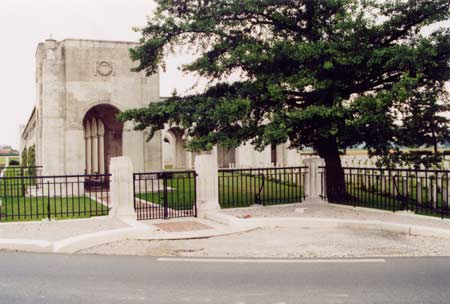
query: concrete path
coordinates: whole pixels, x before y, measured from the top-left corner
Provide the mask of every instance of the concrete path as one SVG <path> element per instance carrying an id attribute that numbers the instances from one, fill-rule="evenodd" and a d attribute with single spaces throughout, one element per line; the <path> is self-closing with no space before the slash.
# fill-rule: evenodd
<path id="1" fill-rule="evenodd" d="M 0 250 L 13 250 L 33 252 L 73 253 L 83 249 L 98 245 L 126 240 L 161 240 L 180 239 L 203 238 L 247 231 L 251 229 L 244 226 L 231 226 L 205 219 L 188 218 L 167 220 L 137 221 L 133 219 L 124 219 L 120 220 L 109 216 L 86 219 L 79 219 L 75 220 L 5 223 L 0 224 Z"/>
<path id="2" fill-rule="evenodd" d="M 0 254 L 0 268 L 2 272 L 0 279 L 0 298 L 2 303 L 15 304 L 28 304 L 93 303 L 97 304 L 134 303 L 171 303 L 178 304 L 189 303 L 242 304 L 295 304 L 299 303 L 318 304 L 330 303 L 367 304 L 384 303 L 401 304 L 405 303 L 412 304 L 426 303 L 430 304 L 447 303 L 450 296 L 450 258 L 316 260 L 216 260 L 170 259 L 156 258 L 34 254 Z"/>

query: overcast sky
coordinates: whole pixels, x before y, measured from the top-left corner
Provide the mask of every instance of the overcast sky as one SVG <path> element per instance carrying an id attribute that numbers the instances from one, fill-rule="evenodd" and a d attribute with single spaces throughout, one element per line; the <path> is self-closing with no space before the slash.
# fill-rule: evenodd
<path id="1" fill-rule="evenodd" d="M 2 41 L 0 51 L 0 144 L 8 144 L 18 148 L 19 142 L 19 125 L 26 123 L 35 103 L 35 52 L 38 43 L 45 40 L 51 35 L 58 40 L 69 38 L 135 41 L 139 40 L 139 34 L 132 31 L 132 27 L 146 25 L 146 15 L 150 15 L 155 6 L 152 0 L 0 0 L 0 37 Z M 176 86 L 179 93 L 191 87 L 195 82 L 194 77 L 186 77 L 176 68 L 193 57 L 180 57 L 172 58 L 166 74 L 161 76 L 161 95 L 166 96 L 172 92 Z"/>

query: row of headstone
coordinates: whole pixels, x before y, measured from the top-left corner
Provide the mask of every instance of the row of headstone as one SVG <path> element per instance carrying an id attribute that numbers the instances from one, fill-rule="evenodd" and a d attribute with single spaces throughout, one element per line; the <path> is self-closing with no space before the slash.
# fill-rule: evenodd
<path id="1" fill-rule="evenodd" d="M 439 178 L 426 178 L 412 178 L 396 175 L 389 176 L 383 175 L 347 175 L 345 180 L 349 183 L 358 185 L 365 189 L 377 192 L 391 195 L 395 197 L 399 194 L 407 198 L 415 199 L 419 205 L 420 204 L 432 202 L 435 209 L 437 206 L 440 198 L 444 206 L 448 206 L 450 200 L 449 195 L 449 182 L 447 179 Z"/>
<path id="2" fill-rule="evenodd" d="M 373 157 L 371 158 L 366 155 L 357 155 L 353 156 L 349 155 L 345 155 L 341 157 L 343 167 L 347 167 L 370 168 L 376 168 L 377 157 Z M 436 169 L 446 170 L 450 170 L 450 156 L 445 156 L 443 160 L 440 165 L 436 166 L 435 170 Z M 414 169 L 414 167 L 409 165 L 405 166 L 398 165 L 396 168 L 399 169 Z M 424 170 L 426 169 L 422 164 L 419 169 Z"/>

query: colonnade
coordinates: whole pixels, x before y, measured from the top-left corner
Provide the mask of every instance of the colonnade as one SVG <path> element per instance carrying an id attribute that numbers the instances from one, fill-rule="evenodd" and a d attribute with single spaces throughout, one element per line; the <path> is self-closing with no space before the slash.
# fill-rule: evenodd
<path id="1" fill-rule="evenodd" d="M 86 121 L 84 126 L 85 140 L 86 169 L 86 174 L 105 174 L 105 128 L 104 124 L 101 119 L 94 118 Z"/>

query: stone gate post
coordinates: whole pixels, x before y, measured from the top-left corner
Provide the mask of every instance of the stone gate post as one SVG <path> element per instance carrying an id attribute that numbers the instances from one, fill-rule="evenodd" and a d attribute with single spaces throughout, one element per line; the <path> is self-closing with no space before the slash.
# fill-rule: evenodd
<path id="1" fill-rule="evenodd" d="M 133 166 L 131 160 L 127 157 L 117 157 L 111 159 L 110 168 L 112 179 L 110 187 L 111 195 L 111 201 L 112 209 L 110 212 L 110 216 L 116 217 L 122 219 L 127 219 L 136 220 L 136 213 L 134 209 L 133 177 Z"/>
<path id="2" fill-rule="evenodd" d="M 323 169 L 318 168 L 325 165 L 323 159 L 316 157 L 314 158 L 309 158 L 304 160 L 305 166 L 307 167 L 307 171 L 305 177 L 305 193 L 308 198 L 320 198 L 321 192 L 322 190 L 325 191 L 325 183 L 323 183 Z"/>
<path id="3" fill-rule="evenodd" d="M 204 217 L 208 213 L 220 210 L 219 200 L 218 177 L 217 149 L 215 146 L 213 150 L 196 155 L 194 165 L 197 176 L 196 192 L 197 194 L 197 212 L 199 217 Z"/>

